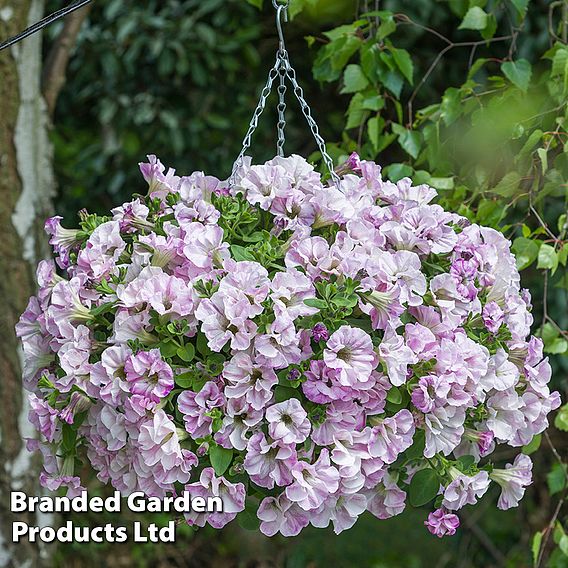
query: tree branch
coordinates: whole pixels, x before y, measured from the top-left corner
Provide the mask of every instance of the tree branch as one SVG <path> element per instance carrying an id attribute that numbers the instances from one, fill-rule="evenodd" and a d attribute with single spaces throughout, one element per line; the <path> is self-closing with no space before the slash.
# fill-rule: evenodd
<path id="1" fill-rule="evenodd" d="M 81 27 L 92 7 L 92 3 L 70 14 L 65 20 L 63 29 L 53 45 L 46 59 L 42 76 L 42 92 L 47 105 L 49 116 L 53 117 L 58 96 L 64 86 L 66 78 L 66 71 L 72 49 L 75 43 Z"/>

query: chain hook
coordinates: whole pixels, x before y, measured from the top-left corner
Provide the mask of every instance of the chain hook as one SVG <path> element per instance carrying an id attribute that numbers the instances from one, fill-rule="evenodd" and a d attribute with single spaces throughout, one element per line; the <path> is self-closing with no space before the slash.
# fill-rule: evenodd
<path id="1" fill-rule="evenodd" d="M 279 52 L 282 54 L 286 52 L 285 42 L 284 37 L 283 31 L 282 22 L 287 23 L 288 21 L 288 10 L 289 0 L 287 0 L 280 2 L 277 0 L 272 1 L 274 7 L 276 10 L 276 23 L 279 40 Z"/>
<path id="2" fill-rule="evenodd" d="M 284 156 L 285 132 L 286 121 L 285 116 L 286 104 L 285 100 L 286 90 L 286 78 L 291 83 L 294 94 L 300 105 L 301 110 L 311 130 L 313 136 L 321 153 L 323 161 L 328 168 L 332 181 L 340 188 L 340 178 L 334 169 L 333 161 L 326 148 L 326 144 L 319 131 L 318 125 L 311 114 L 311 110 L 304 97 L 303 89 L 297 82 L 295 69 L 291 66 L 285 44 L 282 22 L 288 22 L 288 14 L 289 0 L 271 0 L 276 12 L 276 22 L 279 41 L 279 48 L 276 54 L 276 61 L 269 73 L 266 84 L 261 94 L 242 145 L 241 151 L 234 163 L 232 171 L 228 181 L 230 187 L 234 187 L 238 173 L 238 169 L 243 165 L 246 151 L 250 148 L 252 136 L 257 128 L 259 119 L 266 106 L 267 100 L 271 93 L 274 81 L 278 78 L 279 82 L 278 90 L 279 102 L 277 107 L 279 120 L 277 126 L 278 137 L 277 150 L 279 156 Z"/>

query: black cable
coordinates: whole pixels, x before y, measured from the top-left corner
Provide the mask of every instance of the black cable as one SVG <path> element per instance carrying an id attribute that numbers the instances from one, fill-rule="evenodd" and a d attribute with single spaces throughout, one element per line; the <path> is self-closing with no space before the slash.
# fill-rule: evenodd
<path id="1" fill-rule="evenodd" d="M 4 41 L 5 42 L 0 43 L 0 51 L 9 47 L 44 28 L 59 19 L 67 15 L 91 2 L 93 0 L 76 0 L 68 6 L 57 11 L 47 16 L 35 24 L 26 29 L 17 35 Z"/>

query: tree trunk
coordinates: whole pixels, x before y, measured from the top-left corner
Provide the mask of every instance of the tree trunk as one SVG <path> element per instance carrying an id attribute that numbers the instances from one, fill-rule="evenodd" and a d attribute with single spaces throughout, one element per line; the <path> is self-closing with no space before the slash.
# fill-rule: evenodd
<path id="1" fill-rule="evenodd" d="M 27 418 L 27 397 L 22 388 L 20 346 L 15 336 L 14 327 L 35 287 L 34 271 L 37 261 L 47 255 L 47 244 L 42 231 L 43 222 L 51 211 L 51 199 L 54 186 L 52 173 L 51 150 L 47 134 L 48 118 L 45 104 L 40 93 L 41 63 L 41 35 L 37 34 L 0 53 L 0 566 L 38 566 L 41 561 L 41 551 L 34 545 L 23 543 L 13 545 L 11 541 L 12 521 L 17 520 L 43 525 L 49 520 L 10 514 L 10 490 L 23 490 L 31 495 L 38 494 L 38 463 L 26 450 L 24 438 L 35 435 Z M 40 19 L 43 13 L 43 0 L 0 0 L 0 37 L 7 38 Z"/>

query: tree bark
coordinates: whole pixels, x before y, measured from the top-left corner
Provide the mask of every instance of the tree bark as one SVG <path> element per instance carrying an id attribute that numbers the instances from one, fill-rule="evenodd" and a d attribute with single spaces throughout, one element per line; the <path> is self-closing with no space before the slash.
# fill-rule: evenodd
<path id="1" fill-rule="evenodd" d="M 46 106 L 40 93 L 41 61 L 41 35 L 37 34 L 0 53 L 0 521 L 0 566 L 37 566 L 41 564 L 42 551 L 35 545 L 25 543 L 11 544 L 12 521 L 18 520 L 41 525 L 48 523 L 49 519 L 10 513 L 10 490 L 23 490 L 32 495 L 38 494 L 38 464 L 25 447 L 25 438 L 34 436 L 33 430 L 27 418 L 27 397 L 22 387 L 20 347 L 13 328 L 35 289 L 34 271 L 37 261 L 48 254 L 47 245 L 42 228 L 43 222 L 50 213 L 53 188 L 51 147 L 47 136 L 48 120 Z M 42 18 L 44 0 L 0 0 L 0 37 L 9 37 Z"/>
<path id="2" fill-rule="evenodd" d="M 58 97 L 66 81 L 66 69 L 79 33 L 84 21 L 87 17 L 92 8 L 93 4 L 89 4 L 67 16 L 65 20 L 63 29 L 51 48 L 45 60 L 42 78 L 42 90 L 44 99 L 47 105 L 49 116 L 53 118 Z"/>

